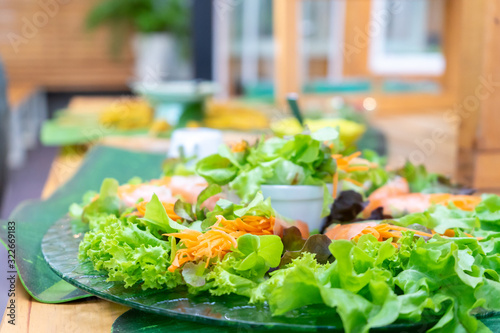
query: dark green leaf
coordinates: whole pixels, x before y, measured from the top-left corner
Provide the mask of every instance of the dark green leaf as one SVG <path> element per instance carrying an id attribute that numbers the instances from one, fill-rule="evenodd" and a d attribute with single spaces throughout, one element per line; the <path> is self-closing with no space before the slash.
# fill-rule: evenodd
<path id="1" fill-rule="evenodd" d="M 174 207 L 174 212 L 180 217 L 186 220 L 187 221 L 192 222 L 196 220 L 196 216 L 193 211 L 193 208 L 191 204 L 183 201 L 180 199 L 178 199 L 175 204 Z"/>
<path id="2" fill-rule="evenodd" d="M 318 235 L 313 235 L 308 238 L 301 249 L 293 251 L 289 250 L 285 251 L 281 259 L 279 266 L 283 267 L 291 263 L 293 259 L 300 257 L 304 253 L 312 253 L 316 255 L 315 257 L 318 263 L 323 264 L 333 261 L 333 256 L 329 249 L 329 245 L 333 242 L 325 235 L 316 234 Z"/>

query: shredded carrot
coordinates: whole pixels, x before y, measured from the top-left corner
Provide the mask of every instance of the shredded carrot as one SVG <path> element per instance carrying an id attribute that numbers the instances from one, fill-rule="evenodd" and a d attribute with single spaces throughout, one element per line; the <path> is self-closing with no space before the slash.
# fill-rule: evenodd
<path id="1" fill-rule="evenodd" d="M 236 239 L 232 236 L 226 233 L 216 230 L 210 230 L 204 233 L 189 229 L 185 229 L 178 233 L 165 234 L 165 236 L 172 236 L 178 238 L 181 244 L 185 246 L 185 248 L 178 249 L 175 254 L 174 260 L 168 269 L 170 272 L 174 272 L 178 268 L 191 261 L 198 261 L 206 258 L 206 267 L 208 267 L 211 258 L 220 258 L 230 251 L 232 247 L 236 247 L 237 245 Z"/>
<path id="2" fill-rule="evenodd" d="M 173 203 L 161 202 L 164 207 L 168 216 L 173 220 L 178 220 L 182 218 L 175 213 L 174 209 L 174 205 Z M 137 213 L 134 215 L 140 216 L 144 216 L 146 211 L 146 206 L 148 202 L 147 201 L 143 201 L 137 204 L 136 205 Z"/>
<path id="3" fill-rule="evenodd" d="M 477 205 L 481 202 L 481 197 L 477 196 L 467 195 L 455 195 L 445 193 L 441 194 L 430 194 L 430 201 L 435 204 L 440 204 L 447 205 L 452 202 L 456 207 L 462 210 L 469 211 L 473 211 Z"/>
<path id="4" fill-rule="evenodd" d="M 356 241 L 363 235 L 367 234 L 371 234 L 379 241 L 385 241 L 391 238 L 395 240 L 399 239 L 402 235 L 402 231 L 412 231 L 416 235 L 427 237 L 431 237 L 434 235 L 416 230 L 406 228 L 388 224 L 377 224 L 379 225 L 371 226 L 367 227 L 361 231 L 358 235 L 354 236 L 352 239 Z M 393 246 L 397 246 L 396 242 L 392 242 Z"/>
<path id="5" fill-rule="evenodd" d="M 355 180 L 348 178 L 346 179 L 344 179 L 344 180 L 352 183 L 356 185 L 361 187 L 363 184 Z"/>
<path id="6" fill-rule="evenodd" d="M 212 226 L 212 230 L 216 230 L 223 231 L 233 236 L 238 237 L 245 233 L 249 233 L 257 235 L 272 235 L 274 230 L 275 218 L 273 217 L 268 218 L 259 216 L 243 216 L 242 218 L 238 218 L 234 220 L 228 220 L 221 216 L 217 216 L 217 222 Z"/>
<path id="7" fill-rule="evenodd" d="M 366 166 L 356 166 L 352 167 L 348 167 L 346 170 L 347 172 L 360 171 L 368 171 L 370 168 Z"/>
<path id="8" fill-rule="evenodd" d="M 344 158 L 348 162 L 360 156 L 361 156 L 362 153 L 359 151 L 356 152 Z"/>
<path id="9" fill-rule="evenodd" d="M 448 229 L 448 231 L 447 229 L 443 235 L 449 237 L 455 237 L 455 235 L 456 235 L 454 230 L 452 229 Z M 475 237 L 470 234 L 466 233 L 463 233 L 468 237 Z M 483 238 L 479 238 L 477 239 L 481 239 Z"/>
<path id="10" fill-rule="evenodd" d="M 180 239 L 180 244 L 186 247 L 177 250 L 174 260 L 168 270 L 172 272 L 181 267 L 187 262 L 198 261 L 205 259 L 207 268 L 212 258 L 216 258 L 220 260 L 230 251 L 232 247 L 237 248 L 237 238 L 245 234 L 250 233 L 256 235 L 272 235 L 274 229 L 275 217 L 268 218 L 260 216 L 245 216 L 232 220 L 228 220 L 219 215 L 216 222 L 209 231 L 203 233 L 189 229 L 185 229 L 178 233 L 165 234 L 165 236 L 172 236 Z"/>
<path id="11" fill-rule="evenodd" d="M 334 186 L 333 195 L 334 200 L 337 194 L 337 189 L 339 177 L 339 170 L 348 173 L 358 171 L 368 171 L 373 165 L 369 162 L 363 159 L 360 159 L 361 152 L 358 151 L 348 156 L 344 156 L 340 154 L 332 154 L 331 157 L 336 160 L 337 165 L 337 169 L 333 177 L 333 188 Z M 348 181 L 358 186 L 363 186 L 360 182 L 348 177 L 347 177 L 342 180 Z M 356 165 L 351 165 L 354 163 Z"/>
<path id="12" fill-rule="evenodd" d="M 402 231 L 412 231 L 415 235 L 432 238 L 435 233 L 433 230 L 429 233 L 394 225 L 383 223 L 376 225 L 367 225 L 353 236 L 348 236 L 347 238 L 358 241 L 360 237 L 366 234 L 370 234 L 374 236 L 378 241 L 385 241 L 392 238 L 392 239 L 396 240 L 402 237 Z M 346 230 L 340 230 L 343 228 L 345 229 L 346 225 L 341 225 L 337 225 L 329 232 L 327 234 L 330 238 L 335 239 L 343 239 L 343 236 L 339 235 L 344 234 L 347 236 Z M 442 235 L 449 237 L 454 237 L 456 233 L 452 230 L 448 230 Z M 358 224 L 354 223 L 351 225 L 356 228 Z M 469 234 L 464 234 L 468 237 L 474 237 Z M 393 245 L 397 245 L 397 244 L 393 242 Z"/>
<path id="13" fill-rule="evenodd" d="M 231 151 L 235 153 L 236 153 L 245 151 L 248 145 L 248 143 L 246 141 L 242 140 L 242 141 L 233 145 L 232 144 Z"/>
<path id="14" fill-rule="evenodd" d="M 336 172 L 333 177 L 333 198 L 335 199 L 337 195 L 338 187 L 338 172 Z"/>

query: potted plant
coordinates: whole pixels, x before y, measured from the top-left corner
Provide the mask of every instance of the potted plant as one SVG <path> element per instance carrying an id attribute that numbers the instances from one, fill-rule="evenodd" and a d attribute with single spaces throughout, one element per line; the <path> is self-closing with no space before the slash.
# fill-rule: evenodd
<path id="1" fill-rule="evenodd" d="M 104 25 L 111 29 L 111 37 L 110 47 L 113 54 L 117 56 L 122 49 L 131 31 L 134 33 L 132 42 L 135 59 L 134 73 L 137 80 L 143 82 L 158 82 L 167 77 L 177 79 L 187 78 L 190 74 L 186 59 L 189 53 L 187 45 L 190 29 L 189 2 L 184 0 L 100 0 L 89 12 L 86 19 L 86 26 L 90 31 Z"/>
<path id="2" fill-rule="evenodd" d="M 244 141 L 231 147 L 221 145 L 217 154 L 211 155 L 199 161 L 196 165 L 195 172 L 211 183 L 225 185 L 245 203 L 252 199 L 258 191 L 262 191 L 265 197 L 270 197 L 274 209 L 284 217 L 306 222 L 311 230 L 318 230 L 321 226 L 322 218 L 328 215 L 334 198 L 337 194 L 339 181 L 349 181 L 352 186 L 360 186 L 365 179 L 370 163 L 359 158 L 360 153 L 356 153 L 345 156 L 339 153 L 342 149 L 337 130 L 328 127 L 311 134 L 299 134 L 289 138 L 272 137 L 267 139 L 263 138 L 251 147 Z"/>

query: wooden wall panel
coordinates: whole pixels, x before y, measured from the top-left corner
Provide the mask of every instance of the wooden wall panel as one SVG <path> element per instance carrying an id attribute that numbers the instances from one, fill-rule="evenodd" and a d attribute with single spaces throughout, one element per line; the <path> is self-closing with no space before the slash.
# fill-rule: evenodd
<path id="1" fill-rule="evenodd" d="M 500 89 L 500 68 L 498 62 L 500 58 L 500 4 L 493 0 L 485 0 L 483 20 L 484 26 L 483 52 L 481 54 L 482 66 L 482 75 L 476 81 L 475 91 L 470 93 L 468 98 L 471 102 L 475 101 L 480 104 L 480 112 L 473 113 L 472 122 L 466 121 L 461 134 L 468 142 L 459 142 L 462 151 L 465 143 L 468 155 L 463 154 L 462 158 L 475 161 L 473 173 L 474 185 L 483 192 L 500 193 Z"/>
<path id="2" fill-rule="evenodd" d="M 476 96 L 477 90 L 481 83 L 480 78 L 483 72 L 483 62 L 484 54 L 488 52 L 484 47 L 486 5 L 493 0 L 457 0 L 451 2 L 453 17 L 457 17 L 458 23 L 448 27 L 456 37 L 453 49 L 447 49 L 447 55 L 454 55 L 451 59 L 456 62 L 456 69 L 450 69 L 448 79 L 456 84 L 456 97 L 453 106 L 448 112 L 450 119 L 456 118 L 460 123 L 460 133 L 458 137 L 458 150 L 459 154 L 457 166 L 457 180 L 461 183 L 468 185 L 473 185 L 475 165 L 475 156 L 476 138 L 481 102 Z"/>
<path id="3" fill-rule="evenodd" d="M 286 105 L 286 97 L 288 93 L 300 91 L 301 84 L 299 78 L 298 68 L 299 62 L 299 46 L 296 40 L 299 33 L 298 21 L 301 16 L 300 11 L 299 0 L 274 0 L 273 6 L 274 18 L 274 37 L 276 45 L 275 48 L 275 99 L 278 104 L 282 105 Z"/>
<path id="4" fill-rule="evenodd" d="M 371 6 L 371 0 L 346 0 L 346 6 L 345 31 L 343 51 L 344 57 L 344 66 L 343 71 L 345 76 L 364 77 L 371 76 L 368 66 L 368 52 L 370 45 L 369 34 L 370 34 Z"/>
<path id="5" fill-rule="evenodd" d="M 484 152 L 477 155 L 476 163 L 476 167 L 474 173 L 474 186 L 479 189 L 485 191 L 496 189 L 496 191 L 500 192 L 500 152 Z"/>
<path id="6" fill-rule="evenodd" d="M 86 32 L 84 26 L 85 15 L 95 1 L 77 0 L 1 0 L 0 5 L 0 54 L 5 64 L 10 83 L 15 85 L 26 84 L 31 84 L 45 87 L 49 90 L 80 90 L 125 89 L 127 81 L 131 79 L 133 62 L 130 45 L 127 41 L 120 59 L 114 59 L 110 56 L 109 47 L 110 37 L 107 29 L 101 29 L 93 33 Z M 44 8 L 43 4 L 49 5 Z"/>
<path id="7" fill-rule="evenodd" d="M 485 39 L 484 67 L 483 74 L 484 79 L 490 82 L 489 90 L 485 87 L 481 88 L 481 92 L 484 96 L 482 103 L 481 117 L 479 122 L 480 128 L 477 145 L 480 150 L 500 150 L 500 91 L 499 87 L 500 77 L 500 68 L 499 64 L 500 54 L 500 3 L 497 1 L 488 1 L 485 22 L 486 26 Z M 500 181 L 497 186 L 500 187 Z"/>

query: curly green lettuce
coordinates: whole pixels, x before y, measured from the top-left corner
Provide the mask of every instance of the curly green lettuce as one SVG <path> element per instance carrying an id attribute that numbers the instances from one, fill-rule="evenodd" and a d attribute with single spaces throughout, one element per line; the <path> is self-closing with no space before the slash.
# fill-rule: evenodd
<path id="1" fill-rule="evenodd" d="M 248 234 L 239 237 L 235 248 L 214 264 L 203 261 L 186 263 L 182 268 L 172 272 L 167 271 L 179 245 L 173 237 L 166 238 L 162 233 L 179 231 L 188 228 L 204 231 L 214 223 L 217 214 L 232 219 L 246 215 L 274 216 L 270 202 L 259 193 L 244 206 L 220 199 L 212 213 L 201 210 L 202 201 L 221 190 L 216 186 L 208 189 L 201 195 L 195 207 L 180 203 L 176 204 L 179 214 L 187 218 L 175 222 L 168 217 L 162 204 L 155 195 L 147 205 L 144 218 L 126 217 L 117 204 L 116 183 L 112 180 L 106 180 L 101 188 L 99 199 L 92 201 L 89 195 L 83 214 L 88 217 L 90 229 L 80 244 L 79 259 L 90 262 L 96 270 L 107 272 L 109 281 L 121 281 L 128 287 L 138 284 L 144 289 L 174 288 L 185 284 L 191 293 L 208 292 L 215 296 L 234 294 L 249 298 L 250 303 L 266 302 L 274 316 L 285 315 L 292 310 L 311 305 L 325 305 L 332 308 L 332 314 L 340 318 L 346 332 L 364 332 L 399 321 L 419 322 L 423 320 L 432 322 L 429 332 L 489 332 L 488 328 L 473 316 L 478 311 L 500 311 L 500 206 L 500 197 L 487 194 L 473 212 L 464 212 L 452 206 L 435 206 L 423 213 L 412 214 L 393 222 L 405 226 L 417 224 L 440 232 L 455 229 L 455 237 L 443 237 L 436 235 L 427 241 L 410 231 L 404 232 L 396 247 L 390 241 L 380 242 L 372 235 L 363 235 L 358 241 L 336 240 L 331 242 L 322 235 L 315 235 L 304 241 L 297 229 L 286 232 L 283 238 L 273 235 L 259 236 Z M 463 232 L 480 233 L 483 238 L 466 237 Z M 74 206 L 73 211 L 77 215 L 82 212 Z M 202 215 L 203 221 L 196 220 Z"/>
<path id="2" fill-rule="evenodd" d="M 172 273 L 168 271 L 171 261 L 172 240 L 166 241 L 160 239 L 152 233 L 148 227 L 141 227 L 131 219 L 120 219 L 113 215 L 108 215 L 97 224 L 95 228 L 87 232 L 79 246 L 79 259 L 83 261 L 90 260 L 95 270 L 105 270 L 108 274 L 108 281 L 117 281 L 124 282 L 126 288 L 141 282 L 142 289 L 157 288 L 172 288 L 184 283 L 179 272 Z"/>

